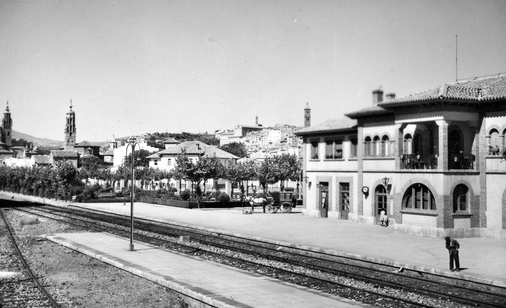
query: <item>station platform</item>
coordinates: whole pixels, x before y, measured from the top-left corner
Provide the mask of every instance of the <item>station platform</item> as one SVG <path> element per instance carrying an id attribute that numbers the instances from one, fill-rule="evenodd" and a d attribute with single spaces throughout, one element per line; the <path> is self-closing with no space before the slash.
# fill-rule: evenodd
<path id="1" fill-rule="evenodd" d="M 450 277 L 457 277 L 477 282 L 506 287 L 506 241 L 492 238 L 458 238 L 460 245 L 460 263 L 462 271 L 453 273 L 449 269 L 449 258 L 444 239 L 414 236 L 395 232 L 394 228 L 363 224 L 345 220 L 311 217 L 303 215 L 300 208 L 295 208 L 293 213 L 263 214 L 261 208 L 256 208 L 254 214 L 243 214 L 242 208 L 226 209 L 186 209 L 136 202 L 134 206 L 134 217 L 195 227 L 223 234 L 230 234 L 300 247 L 317 251 L 325 251 L 340 255 L 346 255 L 423 272 L 428 272 Z M 73 203 L 47 200 L 43 203 L 61 206 L 72 206 L 119 214 L 130 217 L 130 203 Z M 144 269 L 157 271 L 157 268 L 151 268 L 141 262 L 150 254 L 158 254 L 158 249 L 151 248 L 139 249 L 139 254 L 144 256 L 137 260 L 125 260 L 117 265 L 124 268 L 126 264 L 133 265 L 138 264 L 142 269 L 133 273 L 138 274 Z M 192 292 L 200 291 L 204 294 L 213 294 L 219 299 L 233 299 L 237 301 L 237 297 L 202 288 L 198 279 L 194 283 L 183 281 L 186 287 L 193 286 Z M 128 253 L 128 239 L 114 238 L 119 244 L 116 252 L 107 253 L 112 260 Z M 344 305 L 362 305 L 357 303 L 344 301 L 336 297 L 331 298 L 324 294 L 325 300 L 333 300 L 334 304 L 314 307 L 347 307 Z M 263 307 L 258 303 L 235 303 L 226 305 L 237 307 Z M 82 240 L 69 238 L 64 241 L 86 246 L 87 236 L 83 236 Z M 273 297 L 278 298 L 280 293 L 276 291 L 270 296 L 260 293 L 255 298 Z M 164 274 L 162 278 L 171 281 L 172 274 Z M 88 250 L 92 252 L 100 252 L 90 244 Z M 292 292 L 297 293 L 301 287 L 295 287 Z M 135 242 L 136 249 L 144 244 Z M 25 197 L 16 194 L 16 199 Z M 0 198 L 11 197 L 0 194 Z M 295 306 L 288 300 L 290 308 Z M 278 307 L 270 304 L 264 307 Z M 256 281 L 262 280 L 257 277 L 252 279 Z M 104 245 L 104 250 L 111 245 Z M 217 265 L 220 270 L 225 267 Z M 157 262 L 166 264 L 172 262 Z M 305 304 L 300 307 L 310 307 Z M 234 273 L 239 270 L 231 269 Z M 38 200 L 28 200 L 34 202 Z"/>
<path id="2" fill-rule="evenodd" d="M 187 209 L 137 202 L 134 205 L 134 217 L 174 223 L 201 228 L 221 233 L 225 233 L 291 245 L 296 245 L 318 251 L 329 251 L 336 254 L 347 255 L 414 270 L 433 273 L 453 277 L 457 276 L 468 280 L 506 287 L 506 241 L 492 238 L 458 238 L 461 247 L 459 251 L 461 272 L 451 272 L 449 268 L 449 256 L 444 239 L 409 235 L 396 232 L 394 228 L 363 224 L 345 220 L 311 217 L 303 215 L 300 208 L 295 208 L 293 213 L 287 214 L 282 213 L 264 214 L 261 208 L 255 208 L 255 214 L 244 215 L 241 208 L 227 209 Z M 130 216 L 130 203 L 67 203 L 75 206 Z"/>
<path id="3" fill-rule="evenodd" d="M 45 236 L 47 239 L 100 260 L 167 287 L 191 298 L 191 307 L 254 307 L 277 308 L 290 307 L 311 308 L 332 307 L 355 308 L 369 306 L 346 299 L 316 291 L 253 273 L 194 257 L 134 241 L 134 251 L 129 250 L 129 239 L 106 233 L 86 232 L 84 233 L 64 233 Z"/>

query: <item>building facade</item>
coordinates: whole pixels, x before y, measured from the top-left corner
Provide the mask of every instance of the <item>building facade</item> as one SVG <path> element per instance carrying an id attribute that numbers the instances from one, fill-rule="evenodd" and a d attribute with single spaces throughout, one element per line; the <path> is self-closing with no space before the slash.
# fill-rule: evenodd
<path id="1" fill-rule="evenodd" d="M 386 211 L 392 226 L 405 233 L 436 237 L 450 236 L 467 237 L 483 236 L 487 237 L 506 238 L 506 166 L 504 162 L 506 153 L 506 77 L 500 76 L 442 85 L 401 99 L 389 94 L 387 100 L 383 101 L 383 90 L 374 90 L 372 107 L 347 114 L 348 118 L 300 130 L 296 134 L 304 138 L 305 214 L 313 216 L 347 219 L 372 224 L 376 224 L 382 211 Z"/>

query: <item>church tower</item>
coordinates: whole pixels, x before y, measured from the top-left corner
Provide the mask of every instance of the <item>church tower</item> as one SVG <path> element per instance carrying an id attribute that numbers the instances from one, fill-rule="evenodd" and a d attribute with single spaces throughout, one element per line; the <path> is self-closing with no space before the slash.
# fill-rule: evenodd
<path id="1" fill-rule="evenodd" d="M 65 138 L 64 144 L 65 146 L 65 150 L 74 150 L 74 147 L 76 143 L 76 128 L 75 117 L 75 113 L 72 109 L 72 100 L 70 100 L 70 109 L 66 116 Z"/>
<path id="2" fill-rule="evenodd" d="M 4 142 L 8 148 L 12 146 L 12 120 L 11 115 L 9 109 L 8 100 L 7 103 L 6 111 L 4 115 L 2 123 L 5 136 L 1 136 L 5 138 L 5 139 L 1 141 Z"/>
<path id="3" fill-rule="evenodd" d="M 305 109 L 304 110 L 304 127 L 310 127 L 311 110 L 307 102 Z"/>

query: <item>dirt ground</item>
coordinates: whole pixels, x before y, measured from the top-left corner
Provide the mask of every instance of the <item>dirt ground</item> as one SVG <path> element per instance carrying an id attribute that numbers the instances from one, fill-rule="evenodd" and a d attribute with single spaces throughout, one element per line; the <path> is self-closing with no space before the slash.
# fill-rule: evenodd
<path id="1" fill-rule="evenodd" d="M 54 243 L 40 238 L 41 234 L 46 234 L 79 231 L 48 219 L 40 218 L 35 219 L 33 216 L 16 211 L 7 211 L 20 242 L 21 249 L 32 269 L 42 280 L 42 284 L 46 286 L 50 292 L 63 307 L 169 307 L 182 308 L 189 307 L 177 293 L 166 288 L 100 261 Z"/>

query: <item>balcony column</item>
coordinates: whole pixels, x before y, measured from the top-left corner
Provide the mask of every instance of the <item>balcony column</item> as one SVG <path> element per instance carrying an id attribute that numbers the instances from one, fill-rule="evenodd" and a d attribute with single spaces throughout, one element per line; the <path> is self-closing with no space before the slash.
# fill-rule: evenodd
<path id="1" fill-rule="evenodd" d="M 403 135 L 403 131 L 406 126 L 406 124 L 395 124 L 395 134 L 394 138 L 395 142 L 394 150 L 395 164 L 395 170 L 399 170 L 404 167 L 402 165 L 401 155 L 405 153 L 403 153 L 404 142 Z"/>
<path id="2" fill-rule="evenodd" d="M 438 127 L 438 155 L 437 162 L 438 170 L 444 170 L 444 171 L 448 170 L 448 129 L 449 123 L 445 120 L 439 120 L 435 122 Z"/>
<path id="3" fill-rule="evenodd" d="M 479 170 L 480 162 L 480 157 L 482 157 L 480 150 L 481 146 L 480 145 L 480 140 L 484 140 L 487 138 L 482 138 L 480 128 L 480 123 L 476 122 L 469 122 L 468 124 L 470 128 L 471 134 L 475 136 L 474 137 L 471 149 L 471 154 L 473 154 L 475 158 L 475 159 L 473 163 L 473 169 L 475 170 Z M 486 145 L 482 147 L 487 151 L 488 151 L 488 146 Z"/>

